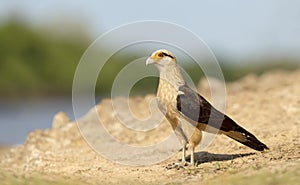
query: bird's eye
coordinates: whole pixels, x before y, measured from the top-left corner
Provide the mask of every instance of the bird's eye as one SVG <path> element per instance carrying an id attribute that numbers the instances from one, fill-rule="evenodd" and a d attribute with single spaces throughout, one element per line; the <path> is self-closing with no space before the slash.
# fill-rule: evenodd
<path id="1" fill-rule="evenodd" d="M 164 55 L 161 51 L 161 53 L 158 53 L 158 57 L 164 57 Z"/>

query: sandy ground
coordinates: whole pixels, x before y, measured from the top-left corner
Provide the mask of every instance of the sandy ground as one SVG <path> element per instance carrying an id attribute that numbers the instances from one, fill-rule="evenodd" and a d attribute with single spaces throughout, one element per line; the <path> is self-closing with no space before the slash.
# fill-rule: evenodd
<path id="1" fill-rule="evenodd" d="M 150 119 L 140 123 L 133 117 L 125 117 L 129 113 L 125 111 L 116 114 L 113 110 L 110 99 L 106 99 L 101 102 L 92 110 L 79 120 L 80 132 L 76 123 L 69 120 L 68 116 L 61 112 L 54 117 L 52 128 L 47 130 L 36 130 L 28 134 L 27 140 L 23 145 L 9 149 L 0 150 L 0 179 L 5 179 L 9 174 L 16 178 L 22 177 L 29 178 L 36 175 L 43 178 L 52 179 L 63 179 L 78 184 L 190 184 L 209 183 L 214 180 L 225 178 L 232 175 L 240 174 L 244 177 L 254 176 L 262 171 L 278 175 L 286 173 L 291 169 L 299 168 L 300 162 L 300 89 L 299 80 L 300 76 L 300 70 L 292 72 L 278 71 L 269 72 L 261 76 L 249 75 L 238 81 L 227 85 L 227 104 L 226 113 L 248 130 L 254 134 L 271 149 L 264 152 L 257 152 L 242 145 L 224 136 L 217 136 L 207 148 L 197 149 L 196 158 L 198 166 L 193 168 L 189 167 L 184 169 L 166 169 L 168 165 L 180 160 L 179 144 L 177 139 L 171 137 L 171 141 L 163 145 L 159 145 L 173 133 L 165 119 L 160 125 L 155 125 L 157 122 Z M 155 107 L 154 95 L 149 95 L 145 97 L 134 97 L 129 100 L 129 105 L 133 114 L 140 119 L 148 118 L 151 112 L 156 121 L 161 119 L 161 115 Z M 199 84 L 199 92 L 209 99 L 210 93 L 207 82 L 203 80 Z M 127 102 L 125 98 L 116 98 L 114 102 L 117 110 L 126 110 Z M 144 132 L 137 132 L 120 124 L 120 119 L 126 122 L 129 127 L 137 129 L 154 128 Z M 132 151 L 115 144 L 116 140 L 133 147 Z M 99 124 L 99 117 L 107 130 L 99 129 Z M 84 134 L 89 143 L 88 145 L 80 133 Z M 119 162 L 131 165 L 124 165 L 110 161 L 112 160 Z M 106 130 L 113 138 L 105 136 Z M 155 164 L 149 165 L 165 158 L 167 159 Z M 147 164 L 144 166 L 133 166 L 138 164 Z M 95 150 L 101 151 L 101 156 Z M 133 152 L 134 148 L 139 148 Z M 143 150 L 142 146 L 146 146 Z"/>

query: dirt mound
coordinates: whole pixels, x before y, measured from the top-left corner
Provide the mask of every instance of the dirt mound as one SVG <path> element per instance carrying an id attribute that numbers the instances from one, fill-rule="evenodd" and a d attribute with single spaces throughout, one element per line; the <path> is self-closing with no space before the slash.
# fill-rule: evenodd
<path id="1" fill-rule="evenodd" d="M 153 165 L 141 167 L 127 166 L 115 163 L 98 154 L 85 142 L 80 133 L 84 133 L 85 137 L 94 148 L 101 150 L 105 149 L 110 154 L 117 152 L 116 159 L 139 162 L 140 158 L 152 160 L 159 160 L 166 150 L 155 148 L 146 152 L 142 150 L 132 155 L 128 154 L 121 148 L 111 147 L 111 139 L 107 139 L 95 134 L 98 128 L 97 121 L 99 116 L 107 130 L 115 139 L 134 146 L 148 146 L 155 145 L 168 137 L 173 132 L 165 119 L 160 125 L 150 125 L 153 121 L 145 122 L 140 129 L 148 127 L 154 128 L 146 132 L 135 132 L 121 124 L 119 118 L 127 119 L 127 123 L 133 128 L 141 126 L 132 118 L 127 118 L 127 114 L 115 115 L 110 99 L 105 99 L 79 121 L 80 131 L 77 125 L 69 120 L 68 116 L 61 112 L 54 117 L 52 128 L 45 130 L 37 130 L 29 133 L 25 144 L 11 149 L 1 156 L 0 169 L 18 176 L 29 176 L 33 174 L 38 174 L 50 179 L 60 177 L 73 180 L 81 184 L 109 183 L 170 183 L 205 183 L 222 175 L 238 174 L 242 171 L 244 175 L 258 174 L 261 169 L 276 174 L 284 173 L 290 169 L 300 165 L 300 86 L 298 81 L 300 77 L 300 70 L 292 72 L 284 71 L 275 71 L 267 73 L 261 76 L 249 75 L 238 81 L 227 85 L 227 105 L 226 112 L 245 128 L 253 133 L 271 149 L 262 153 L 254 151 L 224 136 L 218 136 L 208 148 L 204 151 L 196 153 L 196 159 L 201 164 L 196 168 L 188 170 L 184 169 L 178 170 L 174 169 L 168 170 L 165 166 L 180 159 L 180 152 L 168 159 Z M 149 107 L 153 103 L 154 95 L 131 98 L 128 105 L 133 104 L 131 112 L 137 117 L 143 119 L 154 115 L 158 121 L 162 117 L 157 109 Z M 199 92 L 210 99 L 210 92 L 207 84 L 204 79 L 199 86 Z M 125 98 L 118 98 L 113 101 L 121 108 L 127 105 Z M 174 138 L 173 142 L 161 147 L 168 147 L 172 150 L 180 145 Z M 175 151 L 170 151 L 168 155 Z"/>

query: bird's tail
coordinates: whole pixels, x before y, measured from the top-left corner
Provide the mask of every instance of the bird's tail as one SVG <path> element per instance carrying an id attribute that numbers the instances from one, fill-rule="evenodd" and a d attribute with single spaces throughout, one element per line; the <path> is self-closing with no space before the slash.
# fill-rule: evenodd
<path id="1" fill-rule="evenodd" d="M 238 125 L 232 120 L 226 116 L 227 117 L 227 121 L 226 118 L 225 118 L 224 122 L 228 121 L 231 122 L 231 126 L 235 125 L 234 126 L 233 128 L 225 131 L 223 129 L 223 134 L 253 149 L 258 151 L 262 151 L 265 149 L 269 149 L 265 144 L 260 141 L 252 134 L 243 128 Z"/>

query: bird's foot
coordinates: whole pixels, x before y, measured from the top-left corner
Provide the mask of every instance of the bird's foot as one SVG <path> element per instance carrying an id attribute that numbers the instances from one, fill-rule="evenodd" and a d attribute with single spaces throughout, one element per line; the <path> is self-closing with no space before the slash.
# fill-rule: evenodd
<path id="1" fill-rule="evenodd" d="M 187 165 L 188 167 L 188 162 L 184 161 L 184 162 L 175 163 L 169 164 L 165 167 L 168 169 L 177 169 L 178 170 L 186 167 Z"/>
<path id="2" fill-rule="evenodd" d="M 168 169 L 175 169 L 179 170 L 180 169 L 184 169 L 192 167 L 195 167 L 195 165 L 186 161 L 180 161 L 182 162 L 169 164 L 165 167 Z"/>

